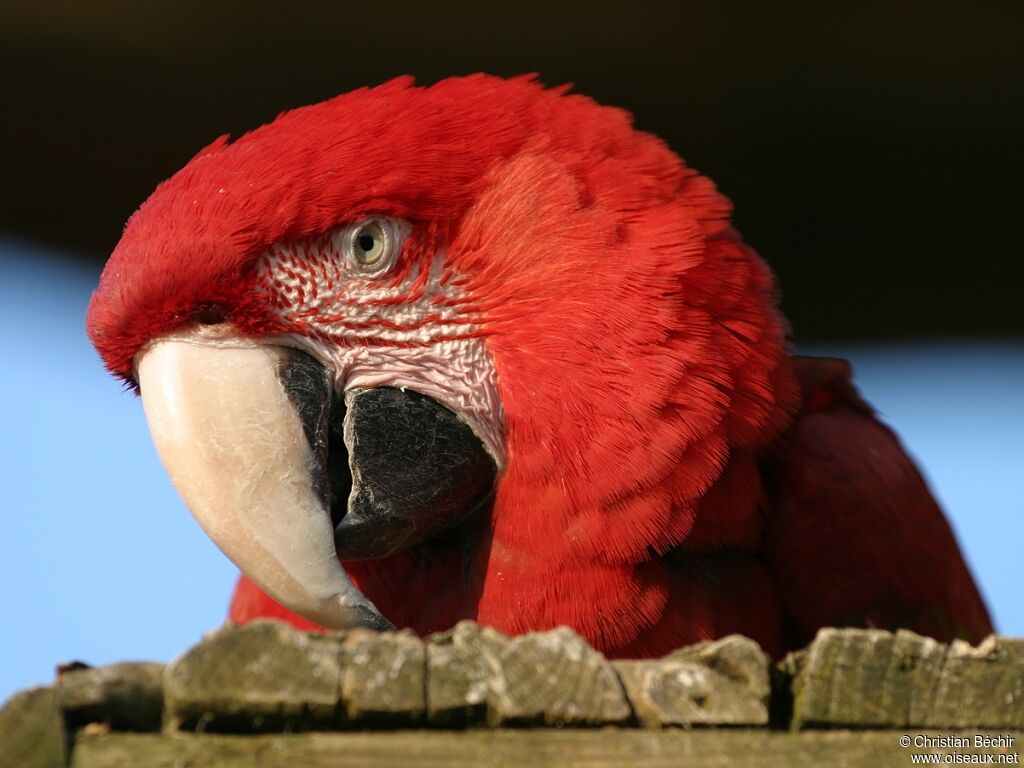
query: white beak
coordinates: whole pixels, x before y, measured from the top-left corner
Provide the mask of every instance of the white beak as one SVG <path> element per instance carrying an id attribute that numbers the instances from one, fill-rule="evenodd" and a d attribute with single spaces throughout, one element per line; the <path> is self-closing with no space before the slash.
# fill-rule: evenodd
<path id="1" fill-rule="evenodd" d="M 359 625 L 385 628 L 391 625 L 349 579 L 336 554 L 328 500 L 319 496 L 309 468 L 316 461 L 297 411 L 281 383 L 280 373 L 292 351 L 285 347 L 211 336 L 201 329 L 152 341 L 136 358 L 137 376 L 152 437 L 168 473 L 188 508 L 218 547 L 268 594 L 303 617 L 332 629 Z"/>

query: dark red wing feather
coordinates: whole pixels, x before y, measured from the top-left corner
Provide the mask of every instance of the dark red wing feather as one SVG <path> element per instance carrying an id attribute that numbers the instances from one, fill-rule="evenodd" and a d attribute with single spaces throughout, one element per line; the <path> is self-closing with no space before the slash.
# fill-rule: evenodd
<path id="1" fill-rule="evenodd" d="M 803 389 L 803 408 L 767 475 L 772 506 L 767 545 L 770 566 L 777 578 L 791 633 L 790 644 L 798 646 L 808 641 L 819 627 L 844 625 L 910 629 L 945 641 L 957 637 L 976 642 L 993 631 L 990 619 L 948 523 L 921 476 L 891 430 L 878 421 L 852 385 L 850 365 L 843 360 L 796 358 L 794 364 Z"/>

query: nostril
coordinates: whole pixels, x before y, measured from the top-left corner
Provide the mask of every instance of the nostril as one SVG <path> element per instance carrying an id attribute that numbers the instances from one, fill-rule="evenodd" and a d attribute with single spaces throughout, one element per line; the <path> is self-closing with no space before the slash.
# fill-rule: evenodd
<path id="1" fill-rule="evenodd" d="M 226 314 L 224 308 L 216 304 L 202 304 L 198 306 L 193 314 L 193 318 L 199 325 L 215 325 L 225 322 L 226 318 Z"/>

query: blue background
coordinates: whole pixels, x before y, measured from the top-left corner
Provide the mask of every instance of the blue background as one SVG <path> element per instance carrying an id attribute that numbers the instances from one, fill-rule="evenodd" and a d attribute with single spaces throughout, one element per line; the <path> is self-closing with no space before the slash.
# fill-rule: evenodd
<path id="1" fill-rule="evenodd" d="M 0 596 L 4 627 L 0 652 L 0 702 L 16 689 L 52 681 L 56 662 L 78 658 L 94 665 L 133 659 L 169 660 L 223 621 L 236 572 L 188 515 L 162 469 L 148 436 L 140 403 L 106 374 L 83 331 L 83 317 L 99 270 L 64 254 L 21 241 L 0 240 L 0 346 L 3 362 L 0 378 L 0 478 L 4 487 L 0 539 Z M 858 384 L 918 460 L 947 511 L 1001 632 L 1024 636 L 1024 606 L 1019 598 L 1019 556 L 1024 535 L 1024 502 L 1018 481 L 1024 466 L 1024 341 L 965 341 L 800 347 L 800 351 L 849 357 L 855 364 Z"/>

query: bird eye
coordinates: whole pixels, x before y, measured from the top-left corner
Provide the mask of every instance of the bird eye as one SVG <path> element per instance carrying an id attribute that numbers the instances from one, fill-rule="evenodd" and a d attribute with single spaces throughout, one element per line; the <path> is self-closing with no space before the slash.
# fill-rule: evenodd
<path id="1" fill-rule="evenodd" d="M 372 216 L 346 227 L 339 231 L 340 238 L 337 242 L 352 273 L 366 277 L 375 277 L 388 271 L 395 262 L 401 250 L 403 242 L 411 228 L 404 220 L 384 216 Z"/>
<path id="2" fill-rule="evenodd" d="M 377 265 L 384 257 L 389 247 L 388 238 L 383 228 L 377 222 L 369 222 L 356 227 L 352 233 L 351 242 L 352 256 L 358 264 L 367 267 Z"/>

